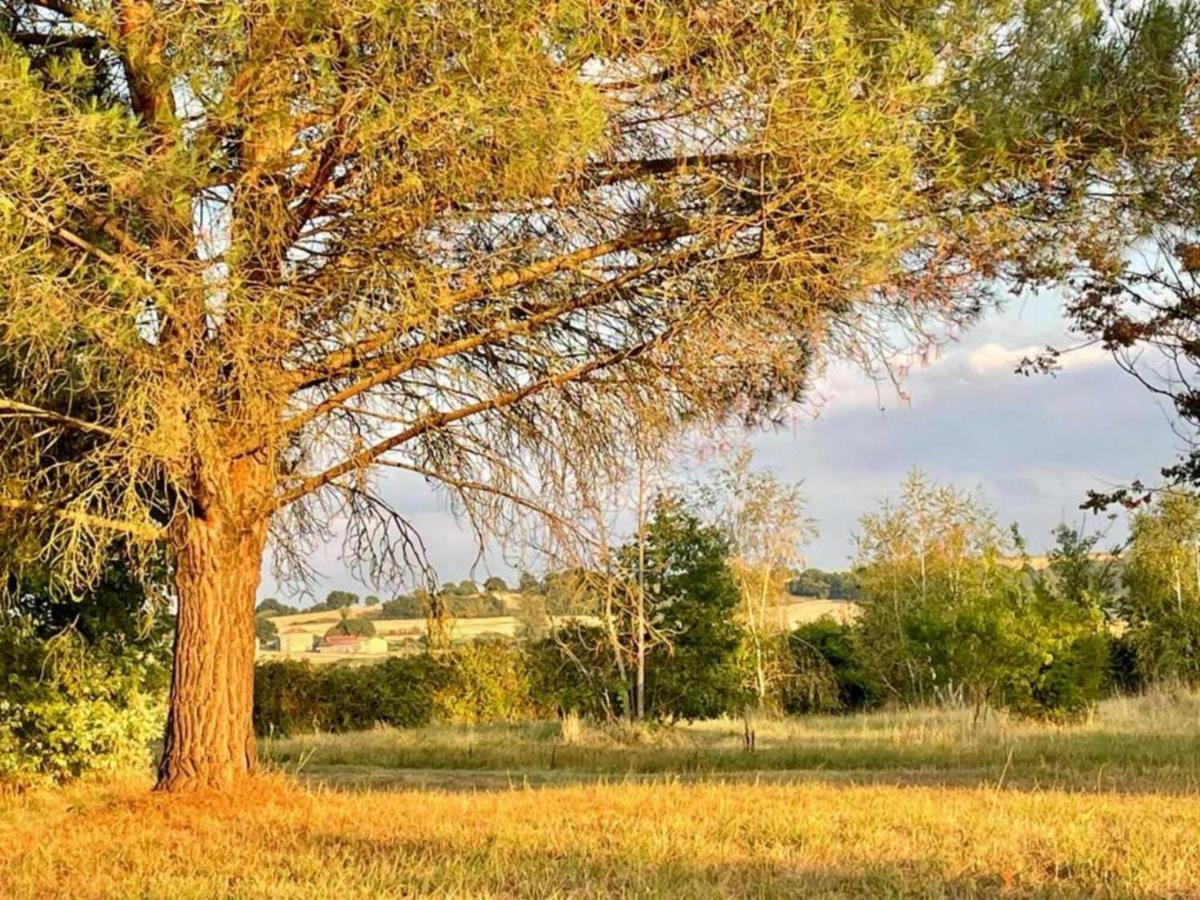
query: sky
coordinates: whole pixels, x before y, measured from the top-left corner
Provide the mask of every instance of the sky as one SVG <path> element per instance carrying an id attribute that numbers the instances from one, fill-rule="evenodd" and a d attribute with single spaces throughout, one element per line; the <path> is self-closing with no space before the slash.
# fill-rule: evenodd
<path id="1" fill-rule="evenodd" d="M 809 565 L 827 569 L 846 568 L 852 560 L 858 520 L 887 497 L 894 497 L 907 472 L 917 466 L 935 481 L 974 491 L 991 505 L 1002 523 L 1018 522 L 1032 552 L 1042 552 L 1051 541 L 1050 532 L 1060 522 L 1106 532 L 1105 546 L 1124 537 L 1125 518 L 1085 517 L 1079 508 L 1089 488 L 1100 489 L 1139 478 L 1151 481 L 1180 448 L 1164 407 L 1096 347 L 1065 357 L 1063 369 L 1054 376 L 1020 376 L 1013 371 L 1022 357 L 1045 346 L 1070 344 L 1057 300 L 1051 295 L 1007 303 L 906 376 L 903 399 L 889 386 L 878 386 L 851 365 L 832 363 L 815 390 L 824 399 L 817 410 L 798 410 L 785 428 L 744 436 L 755 452 L 754 467 L 768 469 L 784 480 L 801 482 L 809 515 L 816 520 L 818 535 L 803 551 Z M 421 534 L 440 581 L 515 575 L 503 548 L 493 547 L 478 563 L 475 536 L 452 515 L 443 496 L 414 477 L 389 472 L 381 486 Z M 380 592 L 356 580 L 339 557 L 339 541 L 316 549 L 311 562 L 320 576 L 310 589 L 316 598 L 337 587 L 365 594 Z M 294 588 L 277 584 L 268 569 L 259 595 L 300 600 Z"/>

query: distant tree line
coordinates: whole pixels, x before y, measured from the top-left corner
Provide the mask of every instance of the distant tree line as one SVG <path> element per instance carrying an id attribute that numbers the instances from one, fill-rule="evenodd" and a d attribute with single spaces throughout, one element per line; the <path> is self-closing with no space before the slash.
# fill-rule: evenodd
<path id="1" fill-rule="evenodd" d="M 967 705 L 979 715 L 992 708 L 1038 718 L 1065 719 L 1081 715 L 1107 694 L 1162 685 L 1200 686 L 1200 498 L 1172 493 L 1134 515 L 1130 544 L 1121 558 L 1097 552 L 1100 538 L 1062 525 L 1044 565 L 1034 565 L 1016 528 L 1004 530 L 983 501 L 912 473 L 896 501 L 863 518 L 854 573 L 814 573 L 805 581 L 806 596 L 853 595 L 858 616 L 841 620 L 824 618 L 753 640 L 737 567 L 749 559 L 725 528 L 676 496 L 660 496 L 642 534 L 617 550 L 608 571 L 563 570 L 539 582 L 539 589 L 569 607 L 587 609 L 596 618 L 525 631 L 520 641 L 448 647 L 402 663 L 355 667 L 351 675 L 332 669 L 260 666 L 259 728 L 286 729 L 308 719 L 325 727 L 365 727 L 366 720 L 333 708 L 341 691 L 377 718 L 403 725 L 448 715 L 445 696 L 491 697 L 468 707 L 466 720 L 574 713 L 602 719 L 632 716 L 634 684 L 630 663 L 639 625 L 628 593 L 643 582 L 647 650 L 645 716 L 664 721 L 766 712 L 797 714 L 936 704 Z M 385 689 L 376 683 L 401 670 L 432 673 L 406 685 L 399 713 L 383 715 L 366 699 Z M 301 671 L 305 688 L 288 690 L 288 716 L 269 695 Z M 311 694 L 319 708 L 308 709 L 303 698 Z M 799 577 L 784 583 L 792 594 Z M 414 691 L 430 695 L 416 703 Z"/>

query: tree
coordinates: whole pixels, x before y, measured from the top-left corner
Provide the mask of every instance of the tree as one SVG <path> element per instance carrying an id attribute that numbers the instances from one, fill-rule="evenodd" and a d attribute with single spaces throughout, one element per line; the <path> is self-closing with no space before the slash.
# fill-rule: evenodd
<path id="1" fill-rule="evenodd" d="M 422 618 L 426 613 L 426 606 L 418 597 L 411 595 L 402 595 L 384 602 L 382 608 L 382 617 L 387 618 L 412 619 Z"/>
<path id="2" fill-rule="evenodd" d="M 266 598 L 255 607 L 255 611 L 256 615 L 279 616 L 296 614 L 298 611 L 296 608 L 286 605 L 276 598 Z"/>
<path id="3" fill-rule="evenodd" d="M 523 571 L 519 574 L 517 590 L 522 593 L 533 593 L 537 592 L 542 588 L 537 577 L 526 571 Z"/>
<path id="4" fill-rule="evenodd" d="M 740 707 L 743 698 L 741 673 L 736 660 L 744 633 L 735 620 L 741 597 L 736 577 L 729 564 L 730 543 L 722 527 L 705 524 L 674 499 L 663 497 L 658 500 L 645 530 L 644 577 L 649 625 L 656 633 L 669 635 L 669 640 L 653 644 L 648 651 L 652 658 L 647 668 L 647 714 L 658 718 L 681 719 L 713 718 Z M 624 555 L 632 572 L 635 545 L 626 545 Z"/>
<path id="5" fill-rule="evenodd" d="M 1152 507 L 1135 515 L 1131 524 L 1131 541 L 1125 557 L 1124 581 L 1126 590 L 1116 604 L 1117 616 L 1129 630 L 1128 637 L 1136 651 L 1136 665 L 1144 682 L 1177 681 L 1189 684 L 1200 684 L 1200 499 L 1190 492 L 1170 491 L 1160 495 Z"/>
<path id="6" fill-rule="evenodd" d="M 340 636 L 350 636 L 363 637 L 375 635 L 375 625 L 371 620 L 359 617 L 351 617 L 346 609 L 343 609 L 341 618 L 338 623 L 330 627 L 325 633 L 325 637 Z"/>
<path id="7" fill-rule="evenodd" d="M 729 465 L 717 474 L 714 485 L 702 492 L 703 502 L 717 514 L 719 524 L 725 529 L 732 551 L 730 565 L 736 577 L 741 598 L 738 614 L 745 630 L 751 688 L 759 708 L 766 702 L 774 681 L 782 670 L 784 646 L 777 639 L 781 630 L 770 613 L 778 598 L 786 591 L 792 569 L 801 562 L 801 546 L 815 535 L 815 524 L 804 513 L 804 501 L 798 484 L 783 484 L 770 472 L 751 471 L 752 451 L 746 449 L 738 452 Z"/>
<path id="8" fill-rule="evenodd" d="M 803 393 L 826 351 L 868 360 L 905 328 L 921 339 L 933 318 L 965 323 L 977 311 L 991 275 L 1044 273 L 1069 237 L 1067 223 L 1092 217 L 1092 164 L 1154 134 L 1084 131 L 1075 120 L 1093 112 L 1062 73 L 1086 69 L 1101 32 L 1090 3 L 974 4 L 840 5 L 450 2 L 431 7 L 349 0 L 320 7 L 242 0 L 178 6 L 150 0 L 11 0 L 0 8 L 0 501 L 17 523 L 50 534 L 48 554 L 79 575 L 100 573 L 111 539 L 166 545 L 178 609 L 170 707 L 158 785 L 165 790 L 228 785 L 252 767 L 253 604 L 269 533 L 278 565 L 299 578 L 331 518 L 347 521 L 346 553 L 377 579 L 425 567 L 410 522 L 374 490 L 369 471 L 386 466 L 440 483 L 482 532 L 502 530 L 519 511 L 552 512 L 554 492 L 615 476 L 614 448 L 659 441 L 678 425 L 735 416 L 760 422 Z M 1174 97 L 1151 91 L 1118 99 L 1161 116 Z M 63 465 L 44 467 L 43 456 L 64 439 L 74 446 Z"/>
<path id="9" fill-rule="evenodd" d="M 787 588 L 789 593 L 795 596 L 823 599 L 854 600 L 858 594 L 857 579 L 853 572 L 827 572 L 814 568 L 806 568 L 788 582 Z"/>
<path id="10" fill-rule="evenodd" d="M 484 582 L 484 590 L 488 592 L 508 592 L 508 587 L 504 579 L 498 576 L 491 576 Z"/>
<path id="11" fill-rule="evenodd" d="M 1200 148 L 1195 129 L 1200 80 L 1200 8 L 1193 2 L 1132 4 L 1122 10 L 1128 40 L 1111 42 L 1097 58 L 1088 77 L 1097 87 L 1096 103 L 1113 106 L 1106 128 L 1114 134 L 1155 134 L 1154 141 L 1133 140 L 1120 165 L 1113 159 L 1095 174 L 1109 185 L 1117 202 L 1112 212 L 1117 228 L 1103 229 L 1078 245 L 1065 287 L 1066 315 L 1080 341 L 1074 347 L 1049 349 L 1024 361 L 1022 371 L 1057 370 L 1064 355 L 1095 346 L 1109 352 L 1117 364 L 1174 410 L 1176 432 L 1190 449 L 1162 472 L 1169 482 L 1200 485 L 1200 386 L 1195 377 L 1200 360 L 1200 269 Z M 1114 491 L 1092 493 L 1090 506 L 1099 508 L 1116 501 L 1131 505 L 1147 500 L 1145 486 L 1138 482 Z M 1150 102 L 1118 115 L 1124 96 L 1144 95 Z M 1136 236 L 1136 247 L 1131 251 L 1124 236 Z"/>
<path id="12" fill-rule="evenodd" d="M 877 511 L 861 518 L 856 571 L 860 579 L 863 641 L 880 679 L 897 699 L 920 703 L 949 698 L 949 693 L 968 686 L 978 704 L 986 703 L 997 687 L 997 672 L 1014 649 L 1008 644 L 1011 607 L 1004 599 L 1014 587 L 1015 571 L 996 562 L 1006 549 L 1005 537 L 996 524 L 992 511 L 978 499 L 949 487 L 931 484 L 923 474 L 914 469 L 906 478 L 898 504 L 886 500 Z"/>
<path id="13" fill-rule="evenodd" d="M 256 615 L 255 620 L 255 636 L 256 640 L 260 645 L 272 641 L 277 637 L 278 633 L 277 626 L 268 618 L 261 615 Z"/>

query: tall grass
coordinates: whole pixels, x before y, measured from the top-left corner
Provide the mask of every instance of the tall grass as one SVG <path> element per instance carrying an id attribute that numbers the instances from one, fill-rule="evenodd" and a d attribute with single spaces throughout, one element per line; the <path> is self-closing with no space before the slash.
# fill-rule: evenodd
<path id="1" fill-rule="evenodd" d="M 757 750 L 744 751 L 742 722 L 721 720 L 667 728 L 541 723 L 474 727 L 436 726 L 408 730 L 382 729 L 339 735 L 306 735 L 275 742 L 264 748 L 266 757 L 284 771 L 293 771 L 303 760 L 305 772 L 330 779 L 368 777 L 377 782 L 390 772 L 456 770 L 455 781 L 463 781 L 462 771 L 510 773 L 533 781 L 670 774 L 692 776 L 801 772 L 813 776 L 930 783 L 980 784 L 1002 777 L 1013 784 L 1074 789 L 1189 791 L 1200 787 L 1200 696 L 1156 694 L 1144 697 L 1108 700 L 1085 722 L 1061 725 L 1015 720 L 994 712 L 977 721 L 968 710 L 920 710 L 756 722 Z"/>

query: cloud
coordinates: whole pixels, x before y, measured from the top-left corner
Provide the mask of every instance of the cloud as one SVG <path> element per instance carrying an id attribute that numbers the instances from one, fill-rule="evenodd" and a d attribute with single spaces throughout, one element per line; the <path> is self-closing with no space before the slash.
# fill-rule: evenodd
<path id="1" fill-rule="evenodd" d="M 969 352 L 966 358 L 966 368 L 973 374 L 979 376 L 990 376 L 997 373 L 1012 374 L 1024 358 L 1035 358 L 1046 351 L 1046 346 L 1033 344 L 1017 347 L 1007 347 L 997 342 L 988 342 Z M 1059 368 L 1063 371 L 1080 371 L 1111 363 L 1111 355 L 1098 345 L 1092 344 L 1064 354 L 1059 358 Z"/>

